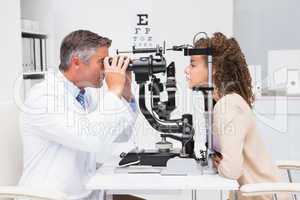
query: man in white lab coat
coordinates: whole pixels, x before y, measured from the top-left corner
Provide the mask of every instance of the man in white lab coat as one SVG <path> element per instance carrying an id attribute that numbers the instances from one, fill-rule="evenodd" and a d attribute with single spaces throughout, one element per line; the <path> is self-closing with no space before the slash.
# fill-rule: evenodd
<path id="1" fill-rule="evenodd" d="M 100 193 L 85 190 L 85 185 L 91 176 L 95 175 L 96 165 L 96 153 L 106 154 L 114 141 L 125 141 L 130 138 L 131 130 L 136 118 L 135 109 L 135 102 L 131 92 L 131 76 L 126 70 L 130 59 L 122 57 L 114 57 L 111 64 L 108 60 L 108 52 L 111 42 L 108 38 L 102 37 L 92 32 L 84 30 L 79 30 L 71 33 L 65 37 L 61 45 L 60 54 L 60 64 L 58 73 L 48 73 L 44 81 L 33 86 L 25 102 L 26 108 L 22 114 L 21 128 L 23 136 L 24 154 L 24 170 L 19 185 L 52 188 L 66 193 L 70 199 L 101 199 Z M 101 87 L 104 77 L 107 85 L 108 91 L 104 93 L 101 102 L 91 94 L 90 87 L 97 88 Z"/>

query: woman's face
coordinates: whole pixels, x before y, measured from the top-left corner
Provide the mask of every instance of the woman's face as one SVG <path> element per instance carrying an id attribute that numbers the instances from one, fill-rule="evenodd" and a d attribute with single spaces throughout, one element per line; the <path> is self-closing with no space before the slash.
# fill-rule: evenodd
<path id="1" fill-rule="evenodd" d="M 207 66 L 206 57 L 201 55 L 194 55 L 196 56 L 191 56 L 191 58 L 190 65 L 185 68 L 185 71 L 186 79 L 190 88 L 192 89 L 194 87 L 203 85 L 207 85 L 208 79 L 208 70 Z"/>

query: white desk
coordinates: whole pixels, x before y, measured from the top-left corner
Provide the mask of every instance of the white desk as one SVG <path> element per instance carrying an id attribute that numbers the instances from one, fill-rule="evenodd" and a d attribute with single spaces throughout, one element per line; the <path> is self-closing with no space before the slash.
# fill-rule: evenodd
<path id="1" fill-rule="evenodd" d="M 115 173 L 115 167 L 117 163 L 117 159 L 112 163 L 106 164 L 100 168 L 98 170 L 95 176 L 90 179 L 86 186 L 89 190 L 104 190 L 108 194 L 129 194 L 135 191 L 151 193 L 151 192 L 155 193 L 158 192 L 163 193 L 164 191 L 177 190 L 193 190 L 194 192 L 197 190 L 208 190 L 229 191 L 233 191 L 238 190 L 239 186 L 237 181 L 226 179 L 218 175 L 204 175 L 182 176 L 163 176 L 159 174 L 135 174 Z M 195 200 L 196 193 L 192 196 Z"/>

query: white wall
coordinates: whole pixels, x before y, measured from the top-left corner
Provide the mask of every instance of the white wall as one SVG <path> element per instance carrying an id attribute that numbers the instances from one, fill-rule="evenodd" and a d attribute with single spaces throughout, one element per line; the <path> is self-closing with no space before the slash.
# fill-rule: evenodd
<path id="1" fill-rule="evenodd" d="M 0 132 L 0 185 L 9 185 L 17 183 L 22 168 L 21 148 L 18 126 L 18 112 L 13 100 L 13 93 L 14 83 L 19 74 L 22 70 L 21 59 L 21 37 L 20 14 L 20 4 L 19 0 L 12 0 L 8 1 L 0 1 L 0 24 L 1 28 L 0 35 L 0 58 L 1 62 L 0 87 L 1 92 L 0 99 L 0 125 L 1 123 Z"/>
<path id="2" fill-rule="evenodd" d="M 12 91 L 14 83 L 17 73 L 22 71 L 21 64 L 21 36 L 20 13 L 20 4 L 19 0 L 14 0 L 10 1 L 1 1 L 0 11 L 1 15 L 0 20 L 1 29 L 0 36 L 0 53 L 2 72 L 1 70 L 0 88 L 1 90 L 0 101 L 13 101 L 13 96 Z"/>
<path id="3" fill-rule="evenodd" d="M 300 19 L 300 14 L 298 10 L 300 6 L 300 1 L 296 0 L 283 0 L 279 1 L 267 0 L 262 1 L 258 0 L 247 1 L 241 0 L 234 0 L 234 36 L 237 37 L 240 42 L 242 48 L 245 52 L 249 64 L 254 65 L 262 65 L 262 78 L 267 80 L 268 74 L 268 51 L 273 50 L 296 49 L 300 49 L 300 39 L 299 34 L 300 28 L 295 24 L 298 24 Z M 267 86 L 265 83 L 263 86 Z"/>

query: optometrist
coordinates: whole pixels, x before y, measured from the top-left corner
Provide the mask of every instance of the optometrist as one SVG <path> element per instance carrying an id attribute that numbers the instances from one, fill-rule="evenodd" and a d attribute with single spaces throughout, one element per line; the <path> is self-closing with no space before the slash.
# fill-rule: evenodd
<path id="1" fill-rule="evenodd" d="M 118 57 L 113 57 L 111 65 L 108 63 L 108 50 L 111 44 L 111 40 L 87 30 L 78 30 L 69 34 L 63 39 L 60 50 L 60 64 L 58 73 L 49 73 L 42 82 L 33 86 L 25 101 L 26 109 L 22 112 L 21 129 L 23 139 L 24 159 L 24 170 L 18 185 L 47 188 L 58 190 L 67 194 L 69 199 L 101 199 L 101 192 L 93 192 L 85 189 L 85 184 L 96 171 L 96 153 L 104 154 L 109 152 L 114 141 L 127 141 L 131 138 L 132 128 L 136 119 L 136 105 L 131 90 L 131 73 L 126 71 L 130 58 Z M 90 88 L 101 88 L 104 78 L 107 86 L 107 91 L 95 95 Z"/>

